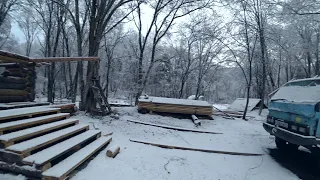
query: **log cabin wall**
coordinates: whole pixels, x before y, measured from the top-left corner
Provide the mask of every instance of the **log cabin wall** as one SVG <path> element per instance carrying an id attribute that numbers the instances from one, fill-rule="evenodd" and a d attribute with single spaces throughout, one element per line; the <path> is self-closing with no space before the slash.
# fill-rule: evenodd
<path id="1" fill-rule="evenodd" d="M 34 101 L 35 97 L 35 92 L 36 76 L 35 67 L 36 67 L 35 63 L 0 63 L 0 103 L 14 102 L 33 101 Z"/>

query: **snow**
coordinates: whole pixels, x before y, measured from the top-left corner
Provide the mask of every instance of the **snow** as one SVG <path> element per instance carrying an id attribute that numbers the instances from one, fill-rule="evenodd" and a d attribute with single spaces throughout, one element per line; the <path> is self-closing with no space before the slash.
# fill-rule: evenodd
<path id="1" fill-rule="evenodd" d="M 12 117 L 10 116 L 19 117 L 24 116 L 32 114 L 38 114 L 44 112 L 51 112 L 59 110 L 59 108 L 54 108 L 36 107 L 28 107 L 26 108 L 22 108 L 14 109 L 4 110 L 0 111 L 0 119 L 6 119 Z"/>
<path id="2" fill-rule="evenodd" d="M 104 144 L 108 141 L 110 140 L 110 138 L 102 137 L 101 137 L 78 151 L 70 156 L 66 159 L 56 165 L 44 172 L 43 171 L 43 176 L 57 177 L 61 177 L 62 176 L 70 169 L 71 169 L 77 165 L 82 161 L 84 157 L 88 157 L 92 153 L 99 149 Z M 93 178 L 88 178 L 91 179 Z"/>
<path id="3" fill-rule="evenodd" d="M 17 175 L 5 174 L 1 174 L 0 172 L 0 180 L 27 180 L 27 178 L 25 176 L 21 175 Z"/>
<path id="4" fill-rule="evenodd" d="M 32 123 L 45 120 L 49 118 L 67 117 L 66 116 L 70 114 L 68 113 L 57 113 L 59 114 L 54 114 L 45 116 L 35 117 L 37 118 L 32 118 L 16 121 L 5 123 L 0 124 L 0 129 L 4 129 L 10 127 L 15 126 Z"/>
<path id="5" fill-rule="evenodd" d="M 59 155 L 67 151 L 75 146 L 96 135 L 102 131 L 94 130 L 90 130 L 74 137 L 57 144 L 49 148 L 43 150 L 37 153 L 27 157 L 23 159 L 24 162 L 35 163 L 33 164 L 41 165 Z"/>
<path id="6" fill-rule="evenodd" d="M 217 108 L 220 110 L 226 110 L 231 106 L 228 104 L 214 104 L 212 105 L 214 108 L 214 110 L 217 110 L 215 108 Z"/>
<path id="7" fill-rule="evenodd" d="M 287 100 L 295 102 L 306 103 L 316 103 L 320 101 L 320 85 L 316 85 L 318 86 L 285 86 L 280 88 L 271 99 L 272 100 L 278 100 L 276 99 L 283 100 Z"/>
<path id="8" fill-rule="evenodd" d="M 246 98 L 237 98 L 230 106 L 229 108 L 230 110 L 239 111 L 244 111 L 246 103 Z M 252 111 L 257 105 L 261 100 L 262 99 L 258 99 L 250 98 L 249 101 L 248 107 L 248 111 Z"/>
<path id="9" fill-rule="evenodd" d="M 113 154 L 116 150 L 117 152 L 117 149 L 120 149 L 120 146 L 116 144 L 117 145 L 114 145 L 107 149 L 109 150 L 106 151 L 111 151 Z"/>
<path id="10" fill-rule="evenodd" d="M 295 180 L 300 179 L 290 171 L 286 169 L 276 162 L 272 157 L 268 155 L 268 148 L 275 148 L 274 140 L 269 138 L 272 137 L 262 128 L 262 121 L 265 117 L 261 116 L 257 116 L 255 111 L 248 113 L 257 117 L 248 121 L 244 121 L 240 119 L 230 120 L 215 116 L 215 120 L 202 120 L 202 125 L 196 129 L 203 130 L 221 132 L 225 134 L 207 134 L 184 132 L 137 124 L 127 122 L 128 119 L 170 126 L 185 128 L 194 128 L 195 126 L 190 119 L 176 119 L 168 116 L 164 116 L 144 114 L 139 114 L 136 107 L 114 108 L 119 114 L 120 119 L 115 119 L 111 117 L 106 117 L 94 119 L 81 113 L 76 117 L 83 123 L 90 124 L 94 123 L 103 133 L 113 132 L 112 136 L 113 140 L 109 146 L 118 145 L 121 147 L 121 153 L 114 159 L 109 158 L 105 155 L 108 148 L 99 153 L 87 166 L 70 179 L 75 180 L 82 180 L 91 179 L 102 180 L 106 178 L 110 179 L 125 180 L 130 179 L 134 180 L 147 179 L 161 180 L 166 179 L 185 180 L 189 179 L 240 180 Z M 142 139 L 146 141 L 191 147 L 223 150 L 227 151 L 248 152 L 260 153 L 265 155 L 258 157 L 247 157 L 190 151 L 171 149 L 167 149 L 130 142 L 129 138 L 134 139 Z"/>
<path id="11" fill-rule="evenodd" d="M 160 103 L 171 104 L 180 105 L 197 106 L 212 106 L 206 101 L 197 100 L 183 99 L 168 98 L 160 97 L 153 97 L 149 96 L 146 100 L 144 96 L 142 96 L 139 98 L 139 102 L 147 102 Z"/>
<path id="12" fill-rule="evenodd" d="M 20 152 L 28 150 L 34 147 L 38 146 L 55 139 L 63 136 L 67 134 L 84 128 L 87 125 L 81 124 L 73 126 L 72 126 L 68 128 L 64 129 L 48 134 L 35 138 L 10 146 L 7 148 L 5 149 L 17 152 Z"/>
<path id="13" fill-rule="evenodd" d="M 66 119 L 68 120 L 64 120 L 51 123 L 38 126 L 32 128 L 28 128 L 23 130 L 18 131 L 6 134 L 0 136 L 0 140 L 5 141 L 13 140 L 17 138 L 29 135 L 34 133 L 40 131 L 47 129 L 53 128 L 64 124 L 69 124 L 78 120 L 73 119 Z"/>
<path id="14" fill-rule="evenodd" d="M 170 129 L 172 129 L 180 131 L 190 131 L 200 133 L 204 133 L 219 134 L 223 134 L 221 133 L 209 131 L 206 131 L 197 129 L 189 128 L 184 128 L 171 126 L 163 125 L 152 123 L 145 122 L 133 120 L 127 120 L 130 122 L 134 122 L 142 124 L 154 126 L 159 127 Z"/>

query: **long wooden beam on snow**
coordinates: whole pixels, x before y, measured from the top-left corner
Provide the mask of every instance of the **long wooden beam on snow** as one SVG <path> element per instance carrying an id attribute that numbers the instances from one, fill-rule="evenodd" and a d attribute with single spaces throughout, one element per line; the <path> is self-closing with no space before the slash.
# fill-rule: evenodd
<path id="1" fill-rule="evenodd" d="M 139 121 L 133 120 L 126 120 L 129 122 L 141 124 L 146 125 L 157 127 L 168 129 L 171 129 L 181 131 L 195 132 L 200 133 L 218 134 L 223 134 L 223 133 L 208 131 L 199 130 L 195 129 L 189 129 L 177 127 L 163 125 L 151 123 Z"/>
<path id="2" fill-rule="evenodd" d="M 186 150 L 197 151 L 211 153 L 225 154 L 232 155 L 250 156 L 261 156 L 264 154 L 254 153 L 250 153 L 238 152 L 224 151 L 209 149 L 205 149 L 195 148 L 185 147 L 170 145 L 160 144 L 149 142 L 138 140 L 136 140 L 130 139 L 131 142 L 133 142 L 145 144 L 159 147 L 163 148 L 174 149 Z"/>

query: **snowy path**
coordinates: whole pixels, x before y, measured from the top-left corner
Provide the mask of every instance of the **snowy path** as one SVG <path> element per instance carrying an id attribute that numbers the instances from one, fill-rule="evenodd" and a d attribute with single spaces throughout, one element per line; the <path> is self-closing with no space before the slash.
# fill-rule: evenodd
<path id="1" fill-rule="evenodd" d="M 75 117 L 82 123 L 90 125 L 93 130 L 93 125 L 101 130 L 103 135 L 113 131 L 112 140 L 110 147 L 116 144 L 120 146 L 121 150 L 115 159 L 109 158 L 106 155 L 107 148 L 101 152 L 83 169 L 70 179 L 75 180 L 87 180 L 91 179 L 100 180 L 108 179 L 125 180 L 163 180 L 167 179 L 172 180 L 266 180 L 295 180 L 299 178 L 289 170 L 283 167 L 269 155 L 269 148 L 275 149 L 274 141 L 262 127 L 262 123 L 263 117 L 257 117 L 256 120 L 243 121 L 239 119 L 235 120 L 228 120 L 217 116 L 214 121 L 206 120 L 202 120 L 202 125 L 196 129 L 210 131 L 221 132 L 224 134 L 206 134 L 177 131 L 127 122 L 127 120 L 137 120 L 145 122 L 192 129 L 196 128 L 190 119 L 178 119 L 165 116 L 142 114 L 138 114 L 136 108 L 132 107 L 122 107 L 117 109 L 120 119 L 115 119 L 110 117 L 106 117 L 98 119 L 93 119 L 82 114 Z M 158 142 L 165 142 L 169 144 L 219 150 L 261 153 L 265 154 L 264 156 L 252 157 L 236 156 L 208 153 L 161 148 L 147 145 L 134 143 L 129 141 L 130 138 Z M 255 115 L 254 112 L 249 115 Z"/>
<path id="2" fill-rule="evenodd" d="M 265 151 L 269 148 L 274 148 L 273 139 L 263 130 L 261 121 L 226 120 L 218 117 L 214 121 L 202 120 L 202 126 L 198 129 L 223 132 L 223 135 L 203 134 L 177 131 L 126 122 L 129 119 L 178 127 L 189 128 L 196 128 L 190 119 L 177 119 L 169 117 L 156 115 L 147 115 L 138 114 L 136 109 L 131 107 L 126 108 L 117 108 L 120 114 L 120 119 L 118 120 L 108 117 L 98 120 L 91 119 L 86 116 L 77 116 L 82 123 L 87 123 L 93 125 L 89 122 L 94 122 L 95 126 L 100 128 L 103 133 L 113 132 L 111 145 L 118 144 L 121 148 L 121 153 L 114 159 L 108 158 L 105 154 L 107 150 L 104 150 L 85 168 L 79 172 L 72 178 L 73 180 L 100 179 L 110 179 L 125 180 L 129 179 L 144 180 L 152 179 L 156 180 L 169 179 L 177 180 L 194 179 L 216 180 L 220 179 L 225 180 L 290 180 L 299 179 L 290 171 L 284 168 L 272 159 Z M 216 154 L 159 148 L 130 142 L 129 138 L 143 139 L 148 141 L 163 142 L 170 144 L 222 150 L 246 152 L 253 152 L 267 154 L 262 157 L 247 157 Z"/>

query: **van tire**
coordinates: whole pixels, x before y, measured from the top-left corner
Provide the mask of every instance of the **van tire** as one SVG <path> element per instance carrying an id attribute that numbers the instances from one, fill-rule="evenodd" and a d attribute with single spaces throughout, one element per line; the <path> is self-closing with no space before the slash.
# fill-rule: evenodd
<path id="1" fill-rule="evenodd" d="M 298 150 L 299 145 L 292 144 L 284 140 L 277 137 L 276 136 L 275 142 L 278 149 L 282 151 L 289 151 L 293 152 Z"/>

